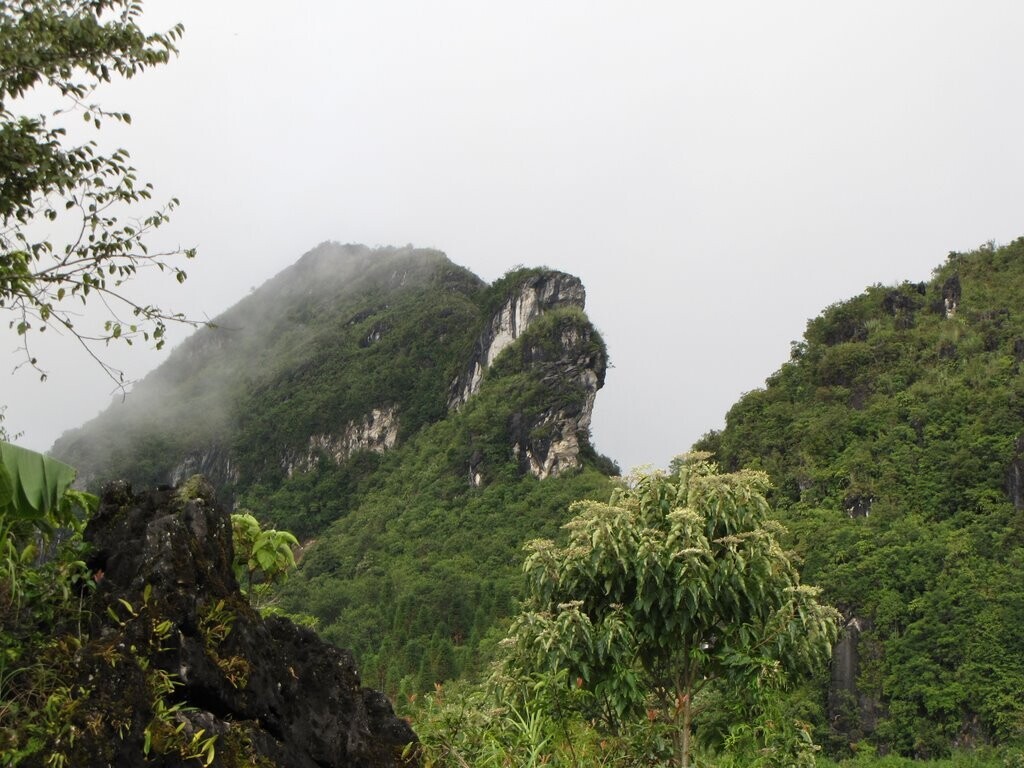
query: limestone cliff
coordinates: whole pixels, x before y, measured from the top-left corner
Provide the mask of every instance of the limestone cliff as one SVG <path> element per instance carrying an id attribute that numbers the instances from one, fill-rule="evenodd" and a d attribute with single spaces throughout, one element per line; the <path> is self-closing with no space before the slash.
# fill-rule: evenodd
<path id="1" fill-rule="evenodd" d="M 479 389 L 484 373 L 498 355 L 523 334 L 532 322 L 545 312 L 557 308 L 573 306 L 583 310 L 585 303 L 585 290 L 579 278 L 558 271 L 544 271 L 526 278 L 512 289 L 498 311 L 491 316 L 477 341 L 470 359 L 460 374 L 449 387 L 448 409 L 458 409 Z"/>
<path id="2" fill-rule="evenodd" d="M 588 440 L 593 408 L 597 392 L 603 386 L 607 363 L 606 353 L 589 323 L 579 323 L 568 317 L 552 329 L 549 336 L 523 345 L 521 353 L 526 366 L 544 379 L 557 382 L 561 396 L 550 398 L 548 406 L 532 413 L 520 411 L 514 414 L 510 423 L 510 434 L 513 452 L 523 470 L 543 479 L 580 466 L 583 443 Z"/>

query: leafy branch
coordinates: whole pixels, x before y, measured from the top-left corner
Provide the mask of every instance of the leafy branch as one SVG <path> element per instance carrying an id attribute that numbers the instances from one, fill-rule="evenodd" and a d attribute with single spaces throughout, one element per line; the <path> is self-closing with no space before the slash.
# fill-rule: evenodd
<path id="1" fill-rule="evenodd" d="M 47 374 L 29 344 L 31 334 L 53 328 L 68 332 L 120 388 L 125 385 L 124 373 L 103 360 L 98 347 L 115 341 L 152 343 L 158 350 L 164 344 L 168 322 L 195 323 L 180 313 L 134 299 L 122 287 L 144 268 L 170 273 L 179 284 L 188 276 L 174 257 L 193 258 L 193 248 L 150 252 L 145 240 L 166 223 L 179 203 L 174 197 L 151 212 L 136 213 L 153 198 L 153 185 L 141 182 L 124 148 L 101 154 L 95 141 L 68 146 L 66 126 L 52 122 L 74 112 L 98 131 L 106 118 L 130 124 L 129 113 L 108 110 L 91 100 L 97 88 L 117 76 L 128 78 L 170 59 L 184 30 L 180 24 L 163 33 L 146 34 L 138 25 L 142 4 L 128 0 L 29 0 L 14 2 L 0 2 L 0 33 L 6 44 L 0 54 L 0 310 L 10 311 L 9 327 L 21 338 L 22 365 L 32 366 L 44 380 Z M 18 114 L 11 106 L 33 89 L 54 92 L 62 104 L 48 116 Z M 99 306 L 103 316 L 98 328 L 80 329 L 78 321 L 87 306 Z M 44 226 L 58 223 L 73 233 L 63 244 L 38 235 Z"/>

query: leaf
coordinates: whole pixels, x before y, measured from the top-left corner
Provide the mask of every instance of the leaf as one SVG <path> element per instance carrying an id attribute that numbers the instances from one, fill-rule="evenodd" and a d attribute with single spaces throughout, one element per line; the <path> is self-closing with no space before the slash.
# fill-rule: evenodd
<path id="1" fill-rule="evenodd" d="M 266 549 L 261 549 L 254 552 L 254 554 L 260 567 L 265 571 L 269 571 L 273 569 L 277 561 L 277 557 L 274 552 Z"/>
<path id="2" fill-rule="evenodd" d="M 15 496 L 14 483 L 12 476 L 0 459 L 0 511 L 5 510 L 13 501 Z"/>
<path id="3" fill-rule="evenodd" d="M 0 476 L 0 512 L 5 511 L 20 519 L 42 520 L 50 513 L 57 510 L 60 499 L 69 488 L 77 472 L 70 466 L 42 454 L 4 442 L 0 442 L 0 467 L 4 468 Z"/>

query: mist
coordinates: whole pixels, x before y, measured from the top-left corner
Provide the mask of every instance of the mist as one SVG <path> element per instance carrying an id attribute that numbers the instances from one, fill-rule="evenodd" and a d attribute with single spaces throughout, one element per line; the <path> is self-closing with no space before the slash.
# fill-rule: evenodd
<path id="1" fill-rule="evenodd" d="M 1024 53 L 1018 43 L 1024 8 L 1017 2 L 858 4 L 728 2 L 699 7 L 655 1 L 640 9 L 612 2 L 522 3 L 502 8 L 462 2 L 305 3 L 284 13 L 260 3 L 152 0 L 145 4 L 145 24 L 154 29 L 185 22 L 179 59 L 100 93 L 103 103 L 132 113 L 133 125 L 104 127 L 102 142 L 128 147 L 142 177 L 155 183 L 157 199 L 177 195 L 183 203 L 153 248 L 198 247 L 186 284 L 178 289 L 147 275 L 132 288 L 199 319 L 215 317 L 321 241 L 434 247 L 490 282 L 516 264 L 543 264 L 580 276 L 587 289 L 589 315 L 608 343 L 612 366 L 597 401 L 592 430 L 597 448 L 624 465 L 665 464 L 702 434 L 721 425 L 729 406 L 779 368 L 810 317 L 872 284 L 922 280 L 952 252 L 1021 235 L 1021 192 Z M 66 338 L 40 341 L 39 355 L 50 375 L 45 385 L 24 367 L 3 385 L 9 427 L 30 447 L 46 449 L 60 433 L 92 417 L 121 393 Z M 103 352 L 135 381 L 168 355 L 113 347 Z M 2 336 L 14 367 L 18 339 Z M 191 329 L 174 328 L 169 346 L 179 345 Z"/>

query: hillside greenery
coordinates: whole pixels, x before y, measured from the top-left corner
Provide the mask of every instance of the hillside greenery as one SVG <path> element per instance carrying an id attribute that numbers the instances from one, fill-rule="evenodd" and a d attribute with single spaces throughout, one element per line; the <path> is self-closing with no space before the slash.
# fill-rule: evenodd
<path id="1" fill-rule="evenodd" d="M 426 691 L 436 683 L 479 670 L 521 594 L 520 547 L 536 535 L 555 535 L 574 499 L 606 497 L 617 468 L 581 437 L 581 468 L 540 482 L 526 471 L 512 448 L 517 427 L 533 442 L 555 437 L 545 416 L 555 411 L 577 412 L 585 406 L 586 390 L 570 369 L 579 359 L 595 361 L 603 377 L 605 345 L 581 309 L 568 305 L 544 312 L 486 371 L 480 390 L 460 409 L 449 413 L 450 387 L 467 366 L 483 329 L 515 290 L 550 271 L 543 268 L 516 268 L 489 286 L 436 251 L 335 245 L 326 242 L 244 299 L 175 350 L 168 361 L 143 381 L 128 400 L 57 442 L 56 455 L 78 466 L 95 490 L 110 477 L 126 477 L 140 487 L 167 482 L 171 469 L 199 453 L 211 457 L 214 471 L 230 466 L 218 488 L 223 500 L 251 511 L 261 523 L 296 534 L 305 544 L 301 568 L 279 596 L 288 611 L 315 616 L 326 639 L 356 651 L 366 682 L 390 693 Z M 397 413 L 397 443 L 389 451 L 358 450 L 342 462 L 311 446 L 310 436 L 336 434 L 376 408 Z"/>
<path id="2" fill-rule="evenodd" d="M 541 350 L 554 332 L 588 323 L 581 312 L 554 310 L 536 323 L 494 362 L 480 391 L 459 411 L 421 431 L 405 445 L 376 459 L 375 474 L 359 503 L 322 532 L 282 594 L 285 608 L 318 616 L 323 637 L 356 651 L 366 682 L 392 694 L 423 692 L 444 681 L 481 672 L 503 621 L 512 615 L 523 592 L 519 569 L 525 542 L 539 535 L 555 535 L 576 498 L 606 498 L 612 485 L 607 473 L 615 466 L 589 448 L 584 451 L 584 465 L 577 471 L 542 480 L 522 471 L 509 443 L 509 422 L 512 414 L 531 414 L 578 398 L 578 391 L 558 377 L 540 376 L 521 367 L 524 349 Z M 284 512 L 279 494 L 269 496 L 268 513 Z M 484 472 L 479 487 L 470 479 L 472 459 Z"/>
<path id="3" fill-rule="evenodd" d="M 173 351 L 168 361 L 138 384 L 124 403 L 116 402 L 95 420 L 60 437 L 53 452 L 78 468 L 94 487 L 113 476 L 122 477 L 141 487 L 167 482 L 169 470 L 197 452 L 230 453 L 241 478 L 240 488 L 221 488 L 224 499 L 256 482 L 277 486 L 286 476 L 280 457 L 289 452 L 304 453 L 310 435 L 335 429 L 383 404 L 394 405 L 402 414 L 403 437 L 444 413 L 447 383 L 469 353 L 481 322 L 486 287 L 480 280 L 436 251 L 388 248 L 380 249 L 324 243 L 221 315 Z"/>
<path id="4" fill-rule="evenodd" d="M 493 661 L 527 590 L 520 572 L 525 542 L 541 537 L 562 545 L 575 500 L 608 501 L 618 469 L 582 438 L 582 467 L 542 481 L 527 474 L 510 438 L 517 429 L 540 441 L 553 437 L 546 413 L 582 407 L 587 395 L 565 362 L 567 343 L 580 359 L 605 356 L 602 340 L 579 309 L 549 310 L 491 364 L 477 393 L 462 407 L 449 412 L 450 383 L 462 373 L 484 326 L 514 288 L 542 271 L 517 269 L 490 287 L 436 252 L 323 245 L 199 332 L 139 388 L 135 404 L 61 439 L 59 455 L 97 483 L 116 469 L 142 484 L 165 480 L 168 470 L 199 451 L 221 468 L 230 455 L 233 474 L 221 491 L 268 526 L 294 531 L 303 543 L 299 569 L 276 596 L 283 610 L 315 616 L 322 636 L 356 652 L 364 682 L 397 698 L 418 725 L 429 765 L 512 764 L 526 751 L 548 765 L 657 765 L 671 759 L 672 736 L 652 719 L 622 723 L 614 734 L 585 712 L 570 680 L 523 678 L 511 688 L 495 689 Z M 729 410 L 724 429 L 704 436 L 694 449 L 712 453 L 724 472 L 761 471 L 771 480 L 764 492 L 802 582 L 822 587 L 822 600 L 842 612 L 840 643 L 851 662 L 762 701 L 756 717 L 734 696 L 693 731 L 697 759 L 724 765 L 773 764 L 765 750 L 792 748 L 787 735 L 808 739 L 799 760 L 812 760 L 814 742 L 841 765 L 902 765 L 911 758 L 946 765 L 1016 765 L 1024 739 L 1024 585 L 1024 379 L 1019 368 L 1024 360 L 1024 239 L 949 256 L 927 282 L 875 287 L 814 317 L 783 367 Z M 394 405 L 399 417 L 397 445 L 385 452 L 358 451 L 339 465 L 309 447 L 309 436 L 334 431 L 376 408 Z"/>
<path id="5" fill-rule="evenodd" d="M 727 468 L 751 467 L 765 470 L 774 481 L 773 503 L 803 561 L 803 578 L 824 588 L 825 598 L 862 624 L 856 687 L 834 692 L 830 707 L 832 747 L 841 750 L 866 738 L 880 750 L 917 758 L 943 756 L 955 745 L 1017 742 L 1024 734 L 1024 636 L 1018 630 L 1024 620 L 1024 530 L 1021 453 L 1024 448 L 1024 312 L 1024 238 L 1003 247 L 986 246 L 972 253 L 952 253 L 927 283 L 872 287 L 856 298 L 830 307 L 809 323 L 803 341 L 794 344 L 791 359 L 769 378 L 765 388 L 745 395 L 728 413 L 725 428 L 702 439 L 697 448 L 714 452 Z"/>

